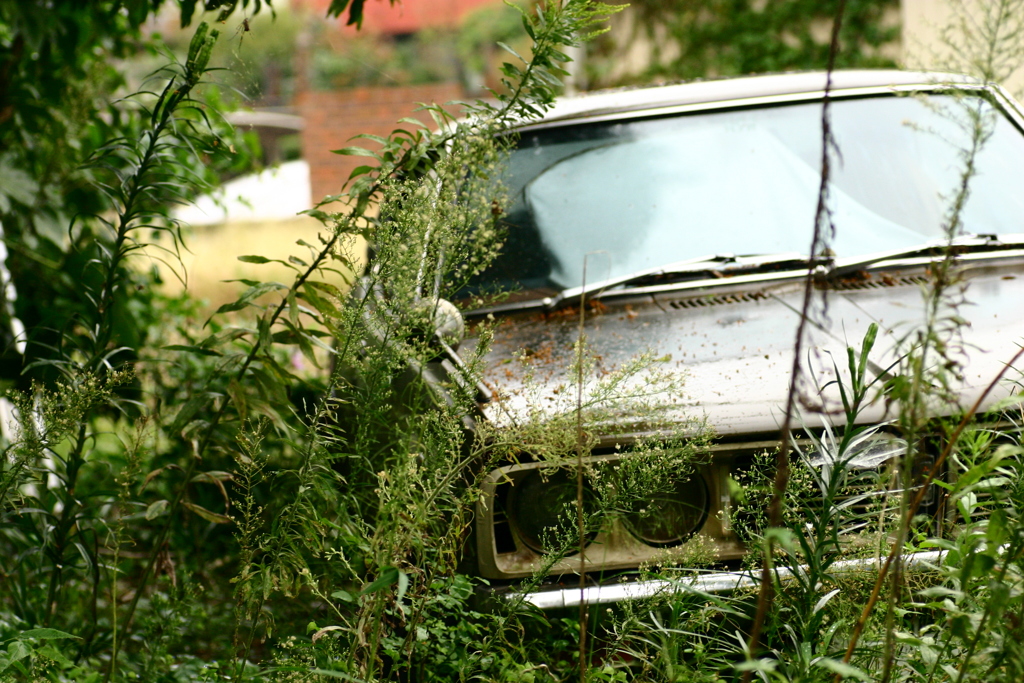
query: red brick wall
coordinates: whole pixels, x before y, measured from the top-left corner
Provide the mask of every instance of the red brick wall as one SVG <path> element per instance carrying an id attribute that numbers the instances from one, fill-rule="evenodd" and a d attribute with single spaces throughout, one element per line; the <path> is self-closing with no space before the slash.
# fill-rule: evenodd
<path id="1" fill-rule="evenodd" d="M 465 97 L 461 85 L 454 83 L 438 83 L 423 85 L 392 87 L 365 87 L 342 91 L 319 92 L 307 91 L 299 94 L 296 102 L 299 113 L 305 121 L 302 136 L 303 156 L 310 166 L 312 201 L 316 203 L 326 196 L 339 193 L 346 179 L 356 166 L 374 163 L 370 158 L 339 155 L 330 151 L 353 145 L 375 150 L 379 145 L 369 140 L 349 141 L 354 135 L 365 133 L 386 136 L 398 126 L 397 120 L 404 117 L 415 117 L 434 127 L 430 117 L 424 113 L 413 113 L 419 102 L 444 103 Z"/>
<path id="2" fill-rule="evenodd" d="M 371 0 L 363 6 L 363 18 L 362 33 L 380 33 L 391 35 L 411 33 L 426 28 L 453 28 L 459 25 L 466 15 L 481 6 L 490 5 L 500 6 L 500 0 L 404 0 L 392 3 L 385 0 Z M 292 8 L 300 7 L 310 9 L 317 16 L 324 17 L 331 0 L 293 0 Z M 343 26 L 348 19 L 347 11 L 340 17 L 339 26 Z M 353 35 L 357 32 L 355 27 L 348 27 L 345 31 Z"/>

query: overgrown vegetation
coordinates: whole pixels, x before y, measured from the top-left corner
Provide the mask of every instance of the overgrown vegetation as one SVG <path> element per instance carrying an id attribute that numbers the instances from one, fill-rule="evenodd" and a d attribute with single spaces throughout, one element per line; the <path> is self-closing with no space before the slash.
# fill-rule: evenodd
<path id="1" fill-rule="evenodd" d="M 536 665 L 516 660 L 523 649 L 520 617 L 510 612 L 472 612 L 473 581 L 455 572 L 472 508 L 484 441 L 470 441 L 461 423 L 471 396 L 441 406 L 402 402 L 395 389 L 411 358 L 425 361 L 438 353 L 428 335 L 433 302 L 459 287 L 491 258 L 499 243 L 501 130 L 544 109 L 553 100 L 566 44 L 573 44 L 609 9 L 573 1 L 522 16 L 535 41 L 531 61 L 505 67 L 505 91 L 494 105 L 478 103 L 457 123 L 440 107 L 429 108 L 441 130 L 399 130 L 374 153 L 354 147 L 345 152 L 374 156 L 376 164 L 362 168 L 345 193 L 355 211 L 340 216 L 316 212 L 326 225 L 319 244 L 301 244 L 309 253 L 286 262 L 297 274 L 292 284 L 246 282 L 247 291 L 199 328 L 190 325 L 188 301 L 165 301 L 159 335 L 137 345 L 115 335 L 115 325 L 126 313 L 115 300 L 132 285 L 128 264 L 144 231 L 175 231 L 152 207 L 179 184 L 169 182 L 178 148 L 203 151 L 210 142 L 205 111 L 191 95 L 206 71 L 217 32 L 199 27 L 184 64 L 163 73 L 158 91 L 138 96 L 145 126 L 138 137 L 109 140 L 92 157 L 115 213 L 81 219 L 95 231 L 94 279 L 82 283 L 89 306 L 80 318 L 63 321 L 49 357 L 36 362 L 55 378 L 13 396 L 18 418 L 3 469 L 3 637 L 8 647 L 0 668 L 14 677 L 80 680 L 273 677 L 358 679 L 508 677 Z M 373 241 L 375 266 L 353 299 L 320 278 L 325 271 L 353 272 L 359 259 L 348 251 L 358 235 Z M 323 380 L 303 380 L 292 371 L 292 353 L 325 370 Z M 372 311 L 367 293 L 387 282 L 390 311 Z M 451 637 L 446 624 L 459 611 L 473 617 Z M 486 458 L 520 446 L 509 434 Z M 259 297 L 276 291 L 278 304 L 258 304 Z M 271 259 L 253 254 L 242 259 L 258 265 Z M 227 314 L 256 313 L 251 324 Z"/>
<path id="2" fill-rule="evenodd" d="M 500 169 L 510 140 L 495 133 L 545 110 L 556 93 L 567 46 L 585 37 L 613 8 L 569 0 L 521 15 L 533 43 L 530 60 L 508 63 L 495 104 L 477 102 L 457 121 L 438 106 L 427 107 L 438 130 L 417 124 L 343 153 L 370 157 L 343 191 L 349 213 L 312 212 L 325 223 L 319 244 L 300 243 L 304 254 L 277 259 L 296 273 L 291 283 L 244 281 L 241 297 L 202 322 L 191 302 L 145 291 L 130 263 L 148 232 L 175 230 L 158 208 L 192 191 L 179 183 L 181 150 L 202 155 L 220 143 L 196 94 L 217 36 L 203 24 L 195 33 L 185 62 L 158 74 L 159 89 L 137 96 L 138 134 L 102 141 L 89 157 L 90 188 L 113 210 L 67 220 L 88 244 L 78 282 L 82 302 L 49 330 L 32 320 L 28 339 L 36 383 L 8 393 L 18 419 L 6 440 L 0 479 L 0 675 L 16 680 L 495 680 L 773 680 L 1019 680 L 1024 672 L 1024 506 L 1019 414 L 1014 405 L 978 424 L 971 413 L 947 424 L 936 420 L 935 402 L 959 367 L 960 294 L 952 251 L 932 267 L 921 324 L 903 337 L 902 360 L 883 384 L 870 369 L 875 329 L 849 355 L 837 386 L 842 410 L 838 426 L 791 437 L 793 475 L 779 480 L 776 453 L 761 456 L 739 482 L 736 526 L 751 549 L 749 567 L 764 563 L 774 600 L 758 600 L 756 585 L 723 596 L 692 588 L 692 568 L 708 558 L 695 546 L 687 564 L 644 567 L 644 578 L 670 578 L 673 589 L 649 599 L 573 615 L 543 615 L 517 599 L 484 604 L 476 598 L 482 582 L 463 572 L 466 539 L 484 478 L 494 465 L 530 452 L 551 476 L 592 477 L 594 497 L 585 501 L 581 483 L 564 502 L 564 524 L 544 530 L 547 564 L 519 588 L 528 593 L 548 568 L 570 556 L 601 521 L 667 489 L 706 459 L 707 435 L 690 424 L 658 423 L 659 409 L 685 390 L 672 377 L 649 374 L 659 361 L 645 356 L 614 373 L 598 373 L 581 333 L 555 418 L 500 428 L 473 421 L 478 365 L 487 351 L 487 325 L 461 367 L 440 378 L 449 401 L 438 401 L 423 367 L 445 354 L 442 303 L 491 261 L 502 241 Z M 638 406 L 661 437 L 641 444 L 614 469 L 583 465 L 596 443 L 588 424 L 602 421 L 625 402 Z M 967 100 L 951 115 L 970 126 L 962 174 L 943 224 L 948 241 L 961 234 L 960 213 L 989 123 Z M 925 439 L 933 439 L 931 477 L 946 463 L 952 476 L 939 481 L 955 535 L 917 518 L 926 486 L 920 467 Z M 323 273 L 355 271 L 357 236 L 373 244 L 373 267 L 348 293 L 324 281 Z M 885 427 L 853 427 L 867 404 L 890 400 L 900 438 L 887 437 Z M 971 44 L 991 56 L 1005 38 L 998 28 Z M 879 474 L 859 461 L 881 448 L 893 467 Z M 826 219 L 812 253 L 824 253 L 832 236 Z M 855 571 L 843 562 L 853 556 L 878 560 Z M 132 337 L 118 327 L 131 317 L 142 333 Z M 269 263 L 275 255 L 248 255 L 250 264 Z M 756 620 L 764 624 L 759 638 L 748 639 Z"/>

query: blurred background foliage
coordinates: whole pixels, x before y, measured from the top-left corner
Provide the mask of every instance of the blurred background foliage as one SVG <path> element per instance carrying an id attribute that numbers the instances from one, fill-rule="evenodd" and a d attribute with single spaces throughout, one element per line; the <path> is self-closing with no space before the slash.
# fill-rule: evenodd
<path id="1" fill-rule="evenodd" d="M 87 163 L 105 143 L 119 139 L 137 139 L 147 122 L 139 99 L 129 99 L 123 60 L 161 53 L 161 40 L 145 31 L 146 24 L 164 4 L 161 0 L 57 0 L 53 2 L 0 2 L 0 216 L 10 277 L 17 294 L 3 309 L 3 355 L 0 361 L 0 381 L 26 388 L 31 380 L 47 376 L 43 368 L 31 365 L 36 359 L 53 357 L 63 331 L 80 323 L 83 312 L 91 307 L 83 284 L 96 277 L 89 267 L 106 240 L 90 217 L 109 214 L 116 209 L 103 187 L 104 169 Z M 208 141 L 198 156 L 183 147 L 178 157 L 181 175 L 192 178 L 184 187 L 187 199 L 207 189 L 224 175 L 251 169 L 256 148 L 214 115 Z M 115 305 L 124 313 L 117 318 L 116 342 L 138 348 L 160 316 L 153 298 L 156 273 L 132 272 L 132 286 L 119 290 Z M 11 311 L 30 332 L 23 359 L 11 339 Z M 260 9 L 261 0 L 214 1 L 220 11 Z M 158 190 L 152 198 L 153 207 L 168 212 L 171 197 L 160 198 Z M 196 4 L 195 0 L 180 1 L 182 21 Z M 138 86 L 163 87 L 159 79 Z M 217 97 L 212 89 L 205 97 Z"/>
<path id="2" fill-rule="evenodd" d="M 455 25 L 425 28 L 411 33 L 354 32 L 300 4 L 277 4 L 275 12 L 231 19 L 214 61 L 229 69 L 225 77 L 245 103 L 255 106 L 286 106 L 303 86 L 321 90 L 461 81 L 469 95 L 483 94 L 485 87 L 498 87 L 503 54 L 496 44 L 502 42 L 528 52 L 529 43 L 516 8 L 498 0 L 468 11 Z M 611 20 L 611 30 L 574 57 L 583 63 L 580 76 L 587 89 L 761 73 L 821 69 L 827 61 L 829 32 L 839 1 L 785 0 L 638 0 Z M 838 68 L 895 67 L 900 49 L 900 0 L 848 0 L 837 61 Z M 174 24 L 165 23 L 159 36 L 177 52 L 188 39 Z M 521 0 L 514 5 L 529 8 L 536 3 Z"/>
<path id="3" fill-rule="evenodd" d="M 594 60 L 595 82 L 603 84 L 643 83 L 654 79 L 668 81 L 786 71 L 822 69 L 827 62 L 831 27 L 840 3 L 836 0 L 634 0 L 620 30 L 606 36 L 603 51 Z M 846 0 L 836 64 L 837 68 L 894 67 L 900 39 L 899 0 Z M 622 69 L 621 56 L 639 44 L 643 46 L 632 69 Z"/>

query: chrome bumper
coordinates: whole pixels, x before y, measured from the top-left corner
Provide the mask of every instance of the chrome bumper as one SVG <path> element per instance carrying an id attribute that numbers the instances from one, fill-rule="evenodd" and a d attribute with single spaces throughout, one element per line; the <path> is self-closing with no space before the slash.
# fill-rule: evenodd
<path id="1" fill-rule="evenodd" d="M 724 593 L 760 584 L 760 572 L 743 571 L 707 573 L 676 580 L 663 579 L 594 586 L 583 588 L 564 588 L 528 593 L 514 592 L 506 595 L 507 600 L 529 603 L 543 610 L 576 607 L 582 602 L 591 605 L 606 604 L 678 593 Z M 829 573 L 838 574 L 872 571 L 877 573 L 883 561 L 877 557 L 840 561 L 833 563 Z M 903 565 L 905 569 L 926 570 L 941 562 L 945 555 L 945 551 L 929 551 L 903 555 Z M 778 580 L 785 581 L 806 572 L 806 567 L 800 566 L 795 569 L 779 568 L 774 570 Z"/>

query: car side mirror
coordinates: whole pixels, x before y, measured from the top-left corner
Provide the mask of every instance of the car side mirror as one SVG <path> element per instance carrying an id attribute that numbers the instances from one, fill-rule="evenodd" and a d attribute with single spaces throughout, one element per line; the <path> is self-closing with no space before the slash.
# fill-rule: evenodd
<path id="1" fill-rule="evenodd" d="M 443 299 L 438 299 L 431 303 L 432 309 L 430 319 L 434 334 L 452 349 L 456 351 L 465 337 L 465 321 L 459 309 L 450 301 Z"/>

